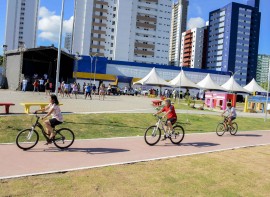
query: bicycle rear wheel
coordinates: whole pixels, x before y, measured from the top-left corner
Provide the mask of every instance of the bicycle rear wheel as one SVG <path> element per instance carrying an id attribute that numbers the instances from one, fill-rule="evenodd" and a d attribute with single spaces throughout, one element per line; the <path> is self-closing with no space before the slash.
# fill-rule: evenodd
<path id="1" fill-rule="evenodd" d="M 238 126 L 236 122 L 233 122 L 232 125 L 234 127 L 233 131 L 231 127 L 230 132 L 231 135 L 236 135 L 236 134 L 238 130 Z"/>
<path id="2" fill-rule="evenodd" d="M 170 139 L 173 144 L 179 144 L 184 138 L 185 133 L 183 128 L 184 127 L 180 126 L 177 125 L 173 127 L 173 131 L 171 135 Z"/>
<path id="3" fill-rule="evenodd" d="M 28 150 L 34 147 L 37 143 L 39 139 L 39 136 L 36 130 L 26 129 L 19 132 L 16 138 L 16 144 L 19 148 L 24 150 Z"/>
<path id="4" fill-rule="evenodd" d="M 223 123 L 220 123 L 217 125 L 216 132 L 218 136 L 222 136 L 225 132 L 225 127 Z"/>
<path id="5" fill-rule="evenodd" d="M 69 147 L 73 144 L 75 137 L 73 131 L 67 128 L 64 128 L 57 130 L 53 142 L 57 148 L 64 149 Z"/>
<path id="6" fill-rule="evenodd" d="M 161 137 L 161 131 L 159 127 L 155 126 L 150 126 L 145 132 L 144 138 L 146 143 L 151 146 L 152 146 L 158 143 Z"/>

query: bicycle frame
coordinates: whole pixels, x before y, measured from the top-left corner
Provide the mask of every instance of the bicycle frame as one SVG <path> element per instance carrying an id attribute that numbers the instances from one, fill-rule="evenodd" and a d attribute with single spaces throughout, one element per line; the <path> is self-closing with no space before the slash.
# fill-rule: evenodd
<path id="1" fill-rule="evenodd" d="M 36 115 L 36 119 L 37 118 L 35 123 L 33 124 L 31 128 L 31 132 L 28 134 L 27 139 L 30 139 L 32 137 L 33 131 L 33 129 L 34 131 L 37 126 L 41 131 L 46 140 L 50 139 L 48 138 L 50 137 L 46 135 L 48 135 L 45 131 L 43 126 L 39 123 L 40 117 Z"/>

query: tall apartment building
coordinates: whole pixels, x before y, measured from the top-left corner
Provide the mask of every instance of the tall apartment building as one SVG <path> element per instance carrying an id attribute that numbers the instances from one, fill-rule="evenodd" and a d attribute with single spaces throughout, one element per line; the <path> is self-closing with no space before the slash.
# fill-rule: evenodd
<path id="1" fill-rule="evenodd" d="M 17 49 L 20 45 L 20 43 L 24 43 L 25 47 L 29 48 L 33 48 L 36 46 L 36 42 L 38 22 L 39 0 L 8 0 L 7 3 L 6 19 L 5 32 L 5 42 L 8 50 Z"/>
<path id="2" fill-rule="evenodd" d="M 258 51 L 260 24 L 261 14 L 259 11 L 259 0 L 249 0 L 247 5 L 235 3 L 231 3 L 220 9 L 210 12 L 209 17 L 209 31 L 207 67 L 209 69 L 224 71 L 230 71 L 235 73 L 235 78 L 238 83 L 245 86 L 248 83 L 254 78 L 256 78 L 256 74 Z"/>
<path id="3" fill-rule="evenodd" d="M 66 33 L 65 35 L 64 48 L 67 49 L 71 54 L 72 40 L 72 33 Z"/>
<path id="4" fill-rule="evenodd" d="M 206 63 L 207 43 L 207 38 L 208 34 L 207 27 L 204 27 L 200 28 L 194 28 L 183 33 L 182 34 L 181 45 L 180 66 L 192 68 L 204 68 L 206 67 Z"/>
<path id="5" fill-rule="evenodd" d="M 178 0 L 178 2 L 174 4 L 173 3 L 171 22 L 170 50 L 169 53 L 169 64 L 176 66 L 179 66 L 180 62 L 180 57 L 181 43 L 182 33 L 186 31 L 187 22 L 187 18 L 189 1 L 187 0 Z"/>
<path id="6" fill-rule="evenodd" d="M 260 84 L 267 83 L 268 81 L 268 76 L 270 64 L 270 55 L 260 55 L 259 53 L 258 58 L 258 62 L 256 76 L 256 81 Z"/>
<path id="7" fill-rule="evenodd" d="M 162 0 L 164 1 L 155 0 L 76 0 L 75 5 L 73 43 L 73 53 L 79 52 L 79 54 L 86 55 L 91 55 L 104 56 L 114 60 L 132 61 L 136 62 L 168 64 L 168 60 L 170 31 L 171 4 L 171 0 Z"/>

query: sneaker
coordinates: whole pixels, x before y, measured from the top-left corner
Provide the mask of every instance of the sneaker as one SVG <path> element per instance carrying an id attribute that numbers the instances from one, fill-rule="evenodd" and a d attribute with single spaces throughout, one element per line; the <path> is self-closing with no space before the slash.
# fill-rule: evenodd
<path id="1" fill-rule="evenodd" d="M 162 140 L 161 138 L 161 141 L 165 141 L 167 138 L 165 134 Z"/>
<path id="2" fill-rule="evenodd" d="M 52 143 L 52 140 L 50 139 L 48 139 L 46 143 L 43 145 L 48 145 Z"/>

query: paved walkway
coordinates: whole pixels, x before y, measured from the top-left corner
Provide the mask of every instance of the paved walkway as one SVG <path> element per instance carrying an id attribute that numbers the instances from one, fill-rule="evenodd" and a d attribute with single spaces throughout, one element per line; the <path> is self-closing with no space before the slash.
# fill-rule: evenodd
<path id="1" fill-rule="evenodd" d="M 73 98 L 71 99 L 66 97 L 64 98 L 59 97 L 59 101 L 64 105 L 60 107 L 62 111 L 68 113 L 90 114 L 93 113 L 155 113 L 155 108 L 151 104 L 154 99 L 141 96 L 106 96 L 104 101 L 99 100 L 98 96 L 94 96 L 92 100 L 85 100 L 83 95 L 79 95 L 77 100 Z M 0 102 L 11 102 L 15 103 L 15 106 L 11 106 L 10 113 L 20 114 L 24 114 L 24 108 L 19 103 L 26 102 L 49 102 L 50 97 L 45 95 L 45 93 L 43 92 L 39 94 L 38 93 L 14 91 L 6 90 L 0 90 Z M 220 115 L 221 111 L 199 110 L 177 110 L 177 113 L 190 114 L 199 114 Z M 251 117 L 264 118 L 264 114 L 260 113 L 249 113 L 237 112 L 239 117 Z M 4 108 L 0 107 L 0 116 L 5 116 L 5 114 L 1 114 L 4 112 Z M 31 112 L 35 111 L 39 107 L 31 107 Z M 270 115 L 267 116 L 270 118 Z"/>
<path id="2" fill-rule="evenodd" d="M 164 142 L 160 142 L 155 146 L 147 146 L 142 137 L 117 138 L 107 139 L 77 140 L 69 149 L 62 151 L 53 146 L 55 145 L 44 146 L 44 142 L 40 142 L 36 147 L 28 151 L 23 151 L 17 148 L 15 144 L 0 144 L 0 179 L 13 178 L 23 176 L 25 176 L 61 172 L 98 167 L 121 164 L 175 157 L 188 155 L 199 154 L 251 146 L 264 145 L 270 145 L 270 131 L 253 131 L 251 132 L 241 132 L 236 136 L 232 136 L 226 133 L 223 137 L 218 137 L 215 133 L 197 134 L 192 134 L 186 135 L 180 146 L 172 145 L 169 140 Z"/>

